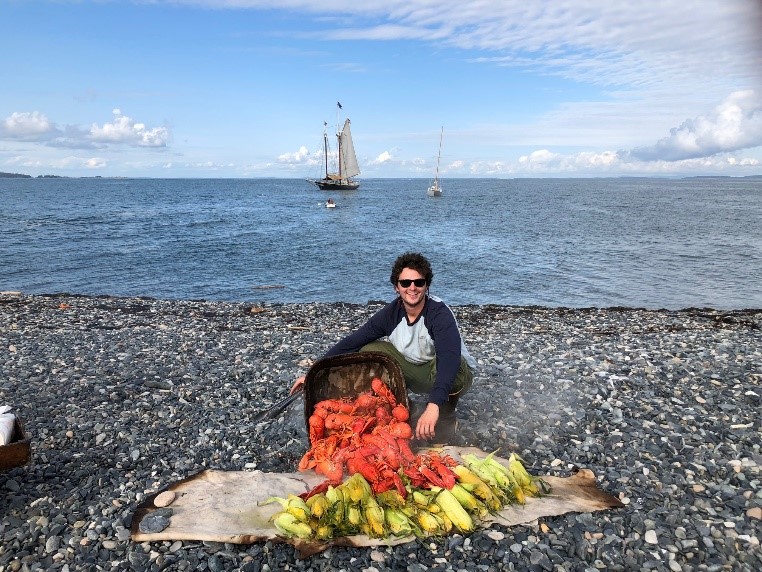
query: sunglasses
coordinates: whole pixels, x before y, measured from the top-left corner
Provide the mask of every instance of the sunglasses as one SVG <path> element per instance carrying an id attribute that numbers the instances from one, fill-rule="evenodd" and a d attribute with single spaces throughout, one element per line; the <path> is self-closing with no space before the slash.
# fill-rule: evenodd
<path id="1" fill-rule="evenodd" d="M 404 288 L 407 288 L 411 286 L 411 284 L 415 284 L 415 286 L 420 288 L 426 286 L 427 282 L 425 278 L 418 279 L 399 279 L 398 282 L 399 285 Z"/>

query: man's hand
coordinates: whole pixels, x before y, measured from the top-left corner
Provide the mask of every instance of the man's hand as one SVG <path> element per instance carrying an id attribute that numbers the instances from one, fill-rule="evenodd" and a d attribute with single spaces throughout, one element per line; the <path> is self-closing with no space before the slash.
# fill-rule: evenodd
<path id="1" fill-rule="evenodd" d="M 439 406 L 434 403 L 428 403 L 426 408 L 418 420 L 415 430 L 415 435 L 418 440 L 427 440 L 432 439 L 435 435 L 434 430 L 439 417 Z"/>
<path id="2" fill-rule="evenodd" d="M 289 392 L 289 395 L 292 395 L 298 391 L 303 387 L 305 380 L 305 376 L 301 376 L 296 379 Z"/>

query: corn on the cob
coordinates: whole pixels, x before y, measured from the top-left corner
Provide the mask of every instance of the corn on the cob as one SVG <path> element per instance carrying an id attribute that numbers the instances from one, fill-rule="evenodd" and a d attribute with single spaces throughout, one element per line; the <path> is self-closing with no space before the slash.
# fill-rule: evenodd
<path id="1" fill-rule="evenodd" d="M 326 515 L 329 521 L 329 523 L 335 526 L 340 526 L 343 524 L 345 515 L 345 504 L 342 490 L 337 487 L 329 487 L 326 493 L 326 497 L 329 503 L 329 506 Z"/>
<path id="2" fill-rule="evenodd" d="M 511 471 L 505 466 L 494 459 L 496 451 L 489 454 L 482 462 L 482 466 L 491 472 L 495 479 L 503 490 L 512 490 L 517 483 Z"/>
<path id="3" fill-rule="evenodd" d="M 502 502 L 495 494 L 492 488 L 475 473 L 465 466 L 458 464 L 452 470 L 456 475 L 460 484 L 465 485 L 473 486 L 473 490 L 468 491 L 473 493 L 478 498 L 484 502 L 489 511 L 498 511 L 502 506 Z"/>
<path id="4" fill-rule="evenodd" d="M 262 504 L 268 504 L 274 502 L 279 502 L 284 510 L 294 516 L 298 520 L 302 522 L 307 522 L 311 515 L 311 511 L 303 499 L 290 493 L 287 498 L 273 496 L 265 500 Z"/>
<path id="5" fill-rule="evenodd" d="M 318 522 L 313 529 L 315 538 L 319 540 L 328 540 L 334 537 L 334 528 L 326 523 Z"/>
<path id="6" fill-rule="evenodd" d="M 470 532 L 474 530 L 474 525 L 473 520 L 450 490 L 444 488 L 432 487 L 432 492 L 436 493 L 436 504 L 441 507 L 445 514 L 456 528 L 463 532 Z"/>
<path id="7" fill-rule="evenodd" d="M 490 458 L 495 453 L 491 453 L 486 459 L 479 459 L 475 455 L 471 454 L 464 456 L 470 470 L 471 470 L 489 486 L 500 501 L 501 505 L 507 504 L 516 498 L 513 491 L 516 485 L 512 481 L 506 468 Z"/>
<path id="8" fill-rule="evenodd" d="M 443 532 L 447 533 L 451 532 L 454 526 L 451 520 L 445 512 L 442 512 L 435 515 L 440 518 L 443 524 Z"/>
<path id="9" fill-rule="evenodd" d="M 399 492 L 394 489 L 389 489 L 391 490 L 381 492 L 376 495 L 377 500 L 382 507 L 400 509 L 405 505 L 405 500 Z"/>
<path id="10" fill-rule="evenodd" d="M 359 505 L 351 504 L 347 505 L 346 512 L 346 521 L 350 526 L 355 527 L 359 527 L 362 519 L 360 508 Z"/>
<path id="11" fill-rule="evenodd" d="M 426 510 L 417 510 L 415 514 L 415 518 L 423 533 L 427 534 L 436 535 L 443 533 L 443 524 L 441 520 Z"/>
<path id="12" fill-rule="evenodd" d="M 532 496 L 540 496 L 544 492 L 548 492 L 549 488 L 546 482 L 542 480 L 531 476 L 526 470 L 523 464 L 523 459 L 517 455 L 512 453 L 508 460 L 509 464 L 509 469 L 518 483 L 526 494 Z"/>
<path id="13" fill-rule="evenodd" d="M 519 504 L 524 505 L 526 502 L 526 496 L 523 489 L 517 485 L 511 490 L 514 497 Z"/>
<path id="14" fill-rule="evenodd" d="M 420 507 L 427 507 L 431 500 L 430 496 L 421 490 L 414 489 L 412 492 L 412 495 L 410 495 L 414 503 Z"/>
<path id="15" fill-rule="evenodd" d="M 348 497 L 353 503 L 359 503 L 370 490 L 369 486 L 367 486 L 367 482 L 360 473 L 355 473 L 339 487 L 343 489 L 345 498 Z"/>
<path id="16" fill-rule="evenodd" d="M 480 518 L 484 518 L 488 512 L 486 505 L 467 490 L 462 484 L 456 483 L 450 491 L 466 511 Z"/>
<path id="17" fill-rule="evenodd" d="M 384 510 L 377 502 L 374 496 L 371 495 L 363 500 L 364 517 L 370 529 L 371 535 L 379 538 L 385 536 L 385 514 Z"/>
<path id="18" fill-rule="evenodd" d="M 440 515 L 438 514 L 443 512 L 443 511 L 442 507 L 434 500 L 431 500 L 424 508 L 430 512 L 430 513 Z"/>
<path id="19" fill-rule="evenodd" d="M 531 477 L 524 467 L 522 458 L 512 452 L 508 460 L 508 469 L 518 484 L 523 488 L 532 483 Z"/>
<path id="20" fill-rule="evenodd" d="M 275 527 L 284 534 L 291 537 L 296 537 L 304 539 L 308 539 L 312 537 L 313 532 L 311 527 L 306 522 L 302 522 L 296 519 L 296 517 L 287 511 L 278 512 L 273 519 Z"/>
<path id="21" fill-rule="evenodd" d="M 306 504 L 313 516 L 319 519 L 321 519 L 327 512 L 329 505 L 328 501 L 324 493 L 320 493 L 312 496 L 307 499 Z"/>
<path id="22" fill-rule="evenodd" d="M 401 510 L 393 508 L 385 508 L 385 521 L 391 533 L 397 536 L 404 536 L 413 534 L 413 527 L 409 519 Z"/>

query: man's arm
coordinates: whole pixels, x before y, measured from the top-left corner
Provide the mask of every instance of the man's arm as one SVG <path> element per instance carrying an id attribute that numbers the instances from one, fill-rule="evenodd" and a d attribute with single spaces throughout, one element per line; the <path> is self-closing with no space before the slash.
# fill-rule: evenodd
<path id="1" fill-rule="evenodd" d="M 387 305 L 373 315 L 359 328 L 350 334 L 346 336 L 329 349 L 323 357 L 329 357 L 349 353 L 353 353 L 359 351 L 364 345 L 388 335 L 394 328 L 389 326 L 393 323 L 393 312 L 394 308 L 392 304 Z"/>
<path id="2" fill-rule="evenodd" d="M 461 339 L 456 320 L 450 309 L 443 304 L 435 314 L 431 316 L 431 329 L 430 334 L 434 342 L 437 362 L 437 372 L 435 381 L 428 402 L 440 405 L 448 401 L 456 377 L 461 364 Z"/>
<path id="3" fill-rule="evenodd" d="M 389 323 L 393 322 L 394 314 L 394 303 L 390 303 L 375 314 L 364 324 L 354 332 L 346 336 L 329 349 L 322 358 L 359 351 L 363 346 L 388 334 L 387 330 Z M 295 381 L 291 388 L 289 393 L 292 394 L 301 389 L 305 381 L 305 376 L 300 376 Z"/>

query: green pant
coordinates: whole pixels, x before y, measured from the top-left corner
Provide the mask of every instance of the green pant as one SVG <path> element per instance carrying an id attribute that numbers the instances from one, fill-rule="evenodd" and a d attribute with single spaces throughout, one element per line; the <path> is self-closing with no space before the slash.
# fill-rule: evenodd
<path id="1" fill-rule="evenodd" d="M 424 364 L 416 364 L 409 362 L 389 341 L 376 341 L 363 346 L 360 351 L 379 352 L 389 355 L 400 365 L 407 389 L 413 393 L 425 395 L 431 393 L 436 377 L 436 358 Z M 452 388 L 450 395 L 460 397 L 469 390 L 473 382 L 473 374 L 465 359 L 461 356 L 461 363 Z"/>

